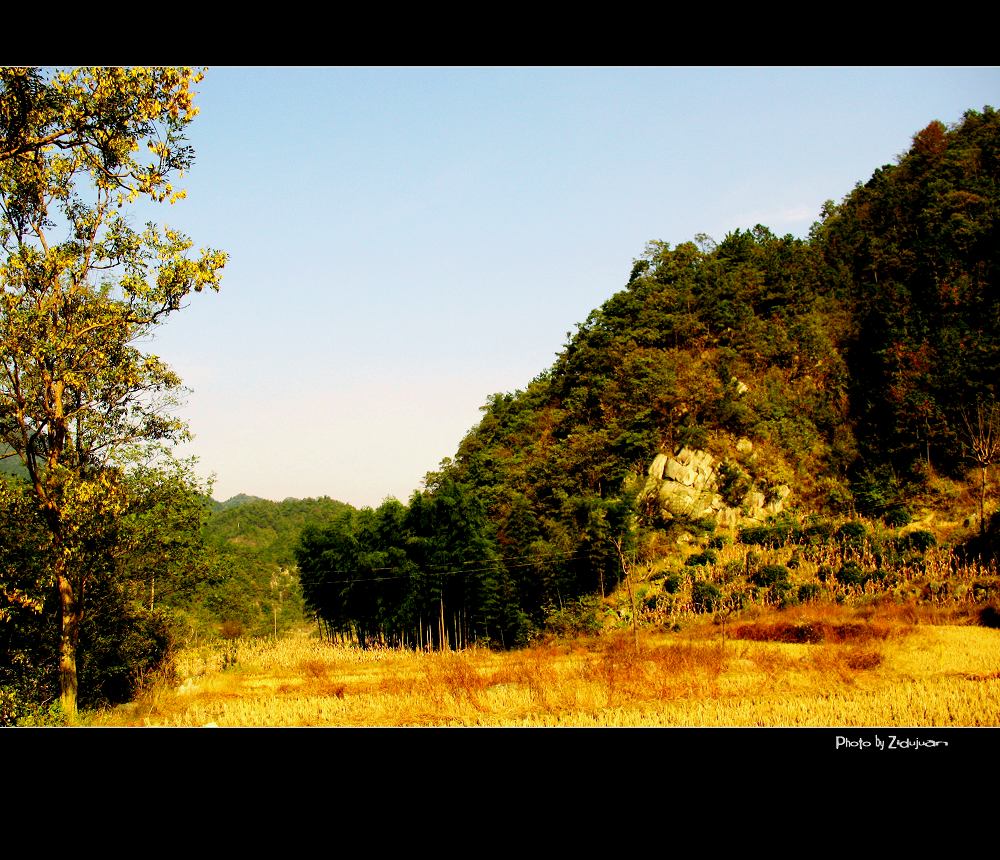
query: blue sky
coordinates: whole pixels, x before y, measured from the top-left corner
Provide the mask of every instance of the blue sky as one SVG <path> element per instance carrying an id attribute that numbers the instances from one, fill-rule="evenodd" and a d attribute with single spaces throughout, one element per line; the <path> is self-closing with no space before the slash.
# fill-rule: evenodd
<path id="1" fill-rule="evenodd" d="M 198 456 L 200 475 L 216 475 L 216 499 L 242 492 L 274 499 L 328 495 L 359 506 L 409 496 L 476 422 L 488 394 L 522 388 L 552 361 L 577 323 L 625 284 L 632 263 L 651 239 L 676 245 L 703 232 L 716 239 L 761 222 L 779 234 L 805 235 L 826 199 L 841 200 L 855 185 L 908 149 L 913 135 L 933 119 L 957 123 L 965 110 L 1000 105 L 1000 68 L 354 68 L 210 68 L 197 90 L 201 113 L 189 129 L 197 161 L 182 183 L 189 199 L 148 214 L 231 256 L 219 294 L 199 295 L 158 334 L 154 348 L 193 389 L 182 412 L 196 438 L 178 453 Z"/>

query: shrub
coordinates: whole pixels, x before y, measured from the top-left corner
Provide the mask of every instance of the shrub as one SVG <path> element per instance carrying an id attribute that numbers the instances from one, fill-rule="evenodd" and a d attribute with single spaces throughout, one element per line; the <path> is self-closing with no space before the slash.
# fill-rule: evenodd
<path id="1" fill-rule="evenodd" d="M 687 558 L 685 562 L 686 566 L 700 566 L 714 564 L 718 558 L 716 554 L 713 550 L 709 549 L 701 553 L 697 553 Z"/>
<path id="2" fill-rule="evenodd" d="M 803 529 L 803 536 L 812 544 L 818 544 L 826 541 L 834 534 L 834 528 L 831 522 L 824 521 L 817 521 L 810 524 Z"/>
<path id="3" fill-rule="evenodd" d="M 40 727 L 61 726 L 65 724 L 64 715 L 58 700 L 44 705 L 28 700 L 17 690 L 12 687 L 0 687 L 0 727 L 18 726 L 27 727 Z"/>
<path id="4" fill-rule="evenodd" d="M 669 594 L 676 594 L 680 589 L 684 578 L 678 573 L 673 573 L 666 577 L 663 582 L 664 591 Z"/>
<path id="5" fill-rule="evenodd" d="M 870 649 L 859 649 L 847 654 L 845 662 L 849 668 L 858 671 L 868 670 L 876 668 L 883 662 L 883 655 L 876 650 Z"/>
<path id="6" fill-rule="evenodd" d="M 979 625 L 990 628 L 1000 628 L 1000 612 L 995 605 L 987 605 L 980 610 L 979 617 Z"/>
<path id="7" fill-rule="evenodd" d="M 833 535 L 842 543 L 851 544 L 860 544 L 867 536 L 868 532 L 864 523 L 857 521 L 850 521 L 842 524 Z"/>
<path id="8" fill-rule="evenodd" d="M 835 575 L 837 582 L 845 586 L 863 585 L 867 577 L 865 572 L 857 562 L 849 561 L 842 566 Z"/>
<path id="9" fill-rule="evenodd" d="M 901 527 L 909 524 L 912 520 L 912 515 L 909 509 L 904 505 L 895 505 L 884 512 L 882 516 L 883 523 L 891 527 Z"/>
<path id="10" fill-rule="evenodd" d="M 732 605 L 735 609 L 740 610 L 752 603 L 754 595 L 748 591 L 735 591 L 730 594 L 729 598 Z"/>
<path id="11" fill-rule="evenodd" d="M 719 493 L 729 507 L 738 507 L 752 488 L 752 479 L 737 465 L 725 461 L 717 468 L 720 478 Z"/>
<path id="12" fill-rule="evenodd" d="M 716 528 L 717 523 L 713 517 L 707 516 L 695 518 L 693 517 L 675 516 L 668 524 L 674 529 L 679 529 L 687 531 L 696 538 L 713 534 Z"/>
<path id="13" fill-rule="evenodd" d="M 220 637 L 227 639 L 237 639 L 243 636 L 245 631 L 244 625 L 241 622 L 233 620 L 224 620 L 220 627 Z"/>
<path id="14" fill-rule="evenodd" d="M 799 602 L 807 602 L 818 599 L 821 592 L 821 587 L 816 583 L 807 583 L 800 586 L 797 594 Z"/>
<path id="15" fill-rule="evenodd" d="M 172 666 L 173 640 L 167 616 L 158 610 L 152 611 L 132 603 L 122 593 L 112 595 L 110 588 L 99 597 L 102 612 L 108 613 L 113 606 L 117 613 L 112 617 L 105 614 L 99 625 L 85 619 L 82 626 L 78 662 L 81 706 L 89 708 L 128 702 L 137 695 L 144 681 L 159 672 L 169 672 Z M 102 586 L 95 583 L 94 593 Z"/>
<path id="16" fill-rule="evenodd" d="M 728 582 L 743 575 L 744 569 L 744 562 L 739 559 L 733 559 L 722 566 L 721 570 L 717 570 L 718 578 L 723 582 Z"/>
<path id="17" fill-rule="evenodd" d="M 678 440 L 681 445 L 694 449 L 703 449 L 707 447 L 709 440 L 708 432 L 706 428 L 697 424 L 687 424 L 678 429 Z"/>
<path id="18" fill-rule="evenodd" d="M 87 593 L 88 606 L 81 623 L 77 653 L 78 705 L 82 710 L 124 703 L 135 697 L 144 679 L 169 667 L 173 643 L 167 614 L 151 610 L 132 600 L 124 584 L 109 575 L 90 580 Z M 0 601 L 0 616 L 7 615 L 6 623 L 0 619 L 0 687 L 7 689 L 5 708 L 17 706 L 18 724 L 44 725 L 52 723 L 51 703 L 59 698 L 58 615 L 51 605 L 42 614 L 12 611 Z"/>
<path id="19" fill-rule="evenodd" d="M 739 534 L 739 541 L 748 545 L 767 545 L 770 536 L 769 530 L 763 526 L 748 526 L 740 529 Z"/>
<path id="20" fill-rule="evenodd" d="M 745 544 L 776 547 L 795 542 L 801 539 L 803 533 L 800 524 L 789 516 L 784 515 L 766 525 L 745 527 L 739 531 L 739 539 Z"/>
<path id="21" fill-rule="evenodd" d="M 858 510 L 865 511 L 894 511 L 904 507 L 903 498 L 904 487 L 890 466 L 883 465 L 872 469 L 866 469 L 855 477 L 851 487 Z"/>
<path id="22" fill-rule="evenodd" d="M 721 549 L 731 544 L 733 539 L 727 534 L 717 534 L 710 538 L 708 542 L 708 547 L 712 549 Z"/>
<path id="23" fill-rule="evenodd" d="M 572 601 L 568 601 L 561 609 L 552 609 L 547 615 L 545 621 L 545 627 L 557 635 L 570 636 L 582 634 L 586 635 L 598 633 L 603 626 L 598 613 L 602 603 L 599 598 L 591 595 L 581 597 Z"/>
<path id="24" fill-rule="evenodd" d="M 991 595 L 996 595 L 1000 588 L 1000 583 L 995 581 L 981 580 L 977 580 L 972 583 L 973 596 L 975 600 L 980 601 L 990 599 Z"/>
<path id="25" fill-rule="evenodd" d="M 783 514 L 771 523 L 769 529 L 769 538 L 772 545 L 777 546 L 797 542 L 802 538 L 803 534 L 802 528 L 799 522 L 789 515 Z"/>
<path id="26" fill-rule="evenodd" d="M 740 625 L 734 629 L 732 637 L 752 641 L 768 641 L 801 644 L 815 644 L 823 641 L 826 633 L 825 625 L 821 623 L 807 622 L 790 623 L 784 620 L 770 624 L 758 622 Z"/>
<path id="27" fill-rule="evenodd" d="M 756 585 L 763 587 L 769 587 L 779 583 L 787 582 L 789 578 L 789 570 L 783 565 L 776 565 L 772 564 L 763 566 L 750 577 L 751 581 Z"/>
<path id="28" fill-rule="evenodd" d="M 16 725 L 19 710 L 16 692 L 12 688 L 0 687 L 0 727 L 4 727 Z"/>
<path id="29" fill-rule="evenodd" d="M 948 593 L 948 586 L 946 582 L 930 580 L 925 584 L 921 593 L 921 599 L 926 600 L 940 599 L 946 597 Z"/>
<path id="30" fill-rule="evenodd" d="M 711 516 L 705 516 L 692 521 L 688 524 L 690 529 L 695 533 L 699 535 L 709 534 L 713 534 L 717 526 L 716 520 Z"/>
<path id="31" fill-rule="evenodd" d="M 721 603 L 722 597 L 721 591 L 714 584 L 704 581 L 699 581 L 694 584 L 692 591 L 692 602 L 697 612 L 711 612 Z"/>
<path id="32" fill-rule="evenodd" d="M 776 603 L 781 608 L 785 608 L 789 606 L 794 605 L 798 602 L 797 592 L 794 586 L 786 580 L 781 580 L 773 583 L 769 589 L 769 596 L 772 602 Z"/>
<path id="33" fill-rule="evenodd" d="M 876 561 L 880 567 L 891 567 L 900 565 L 903 561 L 902 557 L 899 550 L 899 542 L 894 540 L 888 540 L 876 546 L 874 553 Z"/>
<path id="34" fill-rule="evenodd" d="M 900 540 L 900 549 L 911 549 L 923 552 L 937 544 L 936 538 L 930 531 L 924 530 L 915 530 L 904 536 Z"/>

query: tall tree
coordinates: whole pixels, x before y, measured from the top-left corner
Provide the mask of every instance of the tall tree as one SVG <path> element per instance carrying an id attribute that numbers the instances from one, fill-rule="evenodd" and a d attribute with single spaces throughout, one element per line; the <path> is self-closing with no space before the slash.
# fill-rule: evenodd
<path id="1" fill-rule="evenodd" d="M 966 440 L 969 446 L 971 457 L 979 468 L 981 478 L 980 485 L 979 508 L 980 535 L 985 536 L 986 530 L 985 505 L 988 467 L 1000 461 L 1000 405 L 993 401 L 988 406 L 977 402 L 975 413 L 972 419 L 964 410 L 962 415 L 966 431 Z"/>
<path id="2" fill-rule="evenodd" d="M 179 309 L 190 292 L 217 287 L 226 254 L 210 249 L 191 255 L 192 241 L 178 231 L 149 224 L 139 232 L 128 224 L 129 207 L 142 199 L 172 203 L 184 196 L 171 182 L 193 164 L 193 150 L 185 143 L 185 130 L 197 113 L 191 88 L 203 75 L 187 68 L 96 68 L 44 73 L 34 69 L 6 68 L 0 71 L 0 397 L 0 442 L 23 462 L 49 538 L 52 570 L 59 596 L 61 702 L 68 715 L 75 714 L 77 699 L 77 652 L 88 574 L 87 554 L 107 523 L 127 511 L 127 472 L 163 452 L 163 443 L 184 438 L 185 426 L 170 415 L 181 381 L 163 361 L 140 348 L 154 328 Z"/>
<path id="3" fill-rule="evenodd" d="M 824 224 L 814 234 L 829 271 L 847 274 L 855 308 L 857 339 L 848 356 L 853 381 L 852 408 L 857 414 L 863 452 L 870 464 L 890 459 L 895 467 L 905 471 L 921 461 L 928 467 L 959 473 L 962 466 L 963 412 L 997 399 L 1000 372 L 1000 293 L 995 287 L 1000 273 L 1000 113 L 987 105 L 982 112 L 968 110 L 959 124 L 949 128 L 936 120 L 914 136 L 912 148 L 895 163 L 877 170 L 865 185 L 859 185 L 839 207 L 827 207 Z"/>

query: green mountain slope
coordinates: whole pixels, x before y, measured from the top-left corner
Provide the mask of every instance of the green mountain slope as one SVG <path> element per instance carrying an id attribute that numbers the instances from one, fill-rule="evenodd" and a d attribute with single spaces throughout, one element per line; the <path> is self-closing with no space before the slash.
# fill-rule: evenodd
<path id="1" fill-rule="evenodd" d="M 287 499 L 280 503 L 240 494 L 222 504 L 216 503 L 203 529 L 203 538 L 211 574 L 193 597 L 174 607 L 187 627 L 189 637 L 211 635 L 221 627 L 225 635 L 256 634 L 278 632 L 303 619 L 303 607 L 294 550 L 305 527 L 328 527 L 342 512 L 353 510 L 348 504 L 325 497 L 314 499 Z"/>
<path id="2" fill-rule="evenodd" d="M 703 235 L 673 248 L 655 241 L 634 264 L 626 286 L 580 325 L 554 363 L 523 390 L 489 397 L 480 422 L 403 512 L 373 511 L 374 521 L 397 521 L 401 533 L 384 540 L 370 524 L 342 522 L 336 532 L 312 533 L 299 561 L 310 568 L 305 599 L 336 628 L 356 626 L 407 642 L 433 608 L 426 595 L 417 615 L 400 611 L 400 601 L 375 583 L 393 579 L 397 595 L 414 595 L 406 583 L 428 572 L 415 548 L 440 539 L 456 559 L 464 539 L 446 518 L 431 532 L 410 515 L 416 507 L 436 506 L 474 515 L 478 571 L 490 570 L 490 586 L 451 595 L 452 620 L 441 618 L 440 628 L 455 643 L 501 624 L 507 642 L 577 599 L 615 587 L 628 551 L 676 552 L 676 535 L 759 525 L 775 515 L 893 515 L 939 473 L 961 480 L 972 463 L 969 415 L 996 415 L 1000 361 L 1000 116 L 990 107 L 949 129 L 935 122 L 915 136 L 912 150 L 835 205 L 829 202 L 807 240 L 776 236 L 765 227 L 731 233 L 717 244 Z M 441 583 L 466 576 L 456 564 L 442 562 L 435 571 Z M 391 547 L 397 560 L 366 566 L 365 558 Z M 364 570 L 371 595 L 358 604 L 355 585 Z"/>

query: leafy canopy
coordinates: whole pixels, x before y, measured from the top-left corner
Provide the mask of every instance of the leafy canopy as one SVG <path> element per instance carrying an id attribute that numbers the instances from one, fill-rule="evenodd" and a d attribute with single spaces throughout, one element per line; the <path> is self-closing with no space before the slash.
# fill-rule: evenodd
<path id="1" fill-rule="evenodd" d="M 192 241 L 176 230 L 149 223 L 139 230 L 130 223 L 131 205 L 141 200 L 173 203 L 185 195 L 172 182 L 193 164 L 193 151 L 185 142 L 185 130 L 196 114 L 192 88 L 203 76 L 187 68 L 89 68 L 47 73 L 26 67 L 0 69 L 0 456 L 20 458 L 48 533 L 49 559 L 60 596 L 62 700 L 69 714 L 76 705 L 76 653 L 91 556 L 111 523 L 125 515 L 129 505 L 127 472 L 162 455 L 164 443 L 183 439 L 186 429 L 171 413 L 182 383 L 163 361 L 142 349 L 155 326 L 180 309 L 189 293 L 217 287 L 227 255 L 209 248 L 192 253 Z"/>

